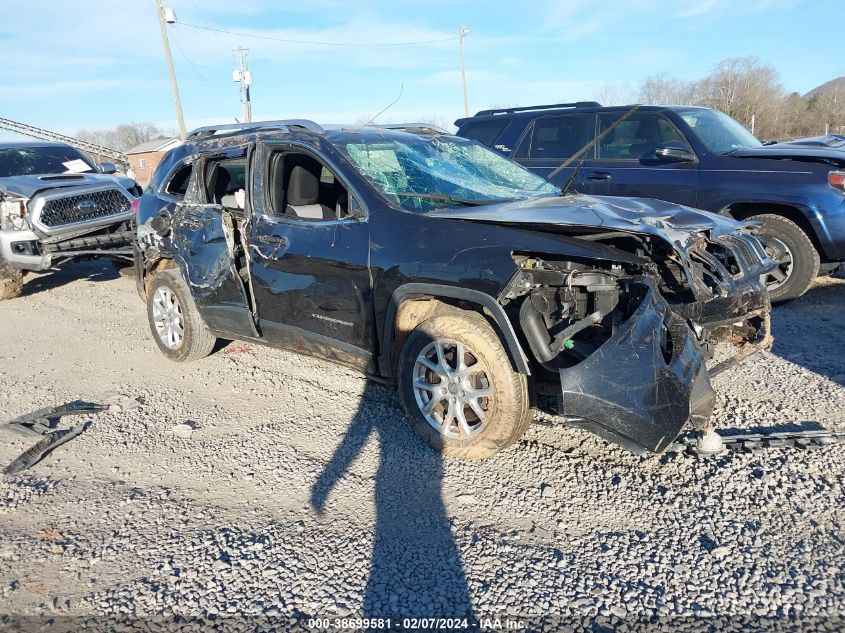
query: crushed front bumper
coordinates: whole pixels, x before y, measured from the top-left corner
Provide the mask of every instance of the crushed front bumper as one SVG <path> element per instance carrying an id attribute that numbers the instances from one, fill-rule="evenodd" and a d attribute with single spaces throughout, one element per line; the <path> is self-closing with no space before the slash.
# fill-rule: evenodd
<path id="1" fill-rule="evenodd" d="M 50 269 L 52 265 L 52 254 L 41 254 L 36 246 L 40 240 L 39 236 L 32 230 L 0 230 L 0 254 L 6 261 L 23 270 L 42 271 Z"/>
<path id="2" fill-rule="evenodd" d="M 711 387 L 702 352 L 689 326 L 671 311 L 650 280 L 642 278 L 641 282 L 648 287 L 645 297 L 629 319 L 619 325 L 613 335 L 597 350 L 577 365 L 559 370 L 563 399 L 563 412 L 570 425 L 582 427 L 638 453 L 663 452 L 690 422 L 694 428 L 703 428 L 709 419 L 715 403 L 715 395 Z"/>

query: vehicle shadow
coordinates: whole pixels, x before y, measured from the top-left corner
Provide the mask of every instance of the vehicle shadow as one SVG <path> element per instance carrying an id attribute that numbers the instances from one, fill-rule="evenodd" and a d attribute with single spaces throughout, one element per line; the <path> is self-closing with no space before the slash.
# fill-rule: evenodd
<path id="1" fill-rule="evenodd" d="M 378 439 L 380 460 L 374 486 L 376 515 L 370 572 L 366 586 L 362 616 L 400 619 L 404 617 L 457 617 L 475 621 L 462 561 L 451 530 L 451 523 L 442 498 L 443 458 L 440 453 L 427 447 L 414 434 L 392 391 L 368 380 L 356 415 L 331 459 L 311 488 L 311 504 L 318 513 L 323 514 L 333 488 L 350 467 L 374 432 Z M 384 406 L 390 400 L 397 404 Z"/>
<path id="2" fill-rule="evenodd" d="M 785 360 L 799 365 L 845 387 L 845 356 L 840 352 L 845 346 L 845 323 L 842 318 L 842 311 L 845 306 L 845 280 L 840 276 L 819 278 L 811 289 L 802 297 L 794 301 L 774 307 L 772 315 L 772 330 L 775 340 L 772 352 Z"/>
<path id="3" fill-rule="evenodd" d="M 84 280 L 96 282 L 113 280 L 121 277 L 117 269 L 110 259 L 101 259 L 73 262 L 63 265 L 59 270 L 42 273 L 27 273 L 24 278 L 24 283 L 21 297 L 25 297 L 60 287 L 77 280 Z"/>

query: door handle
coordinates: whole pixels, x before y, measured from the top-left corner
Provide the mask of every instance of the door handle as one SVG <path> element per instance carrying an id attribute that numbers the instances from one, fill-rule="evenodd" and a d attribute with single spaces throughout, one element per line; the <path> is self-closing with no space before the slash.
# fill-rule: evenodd
<path id="1" fill-rule="evenodd" d="M 586 179 L 589 181 L 602 181 L 611 180 L 611 174 L 604 172 L 595 172 L 587 175 Z"/>
<path id="2" fill-rule="evenodd" d="M 257 238 L 261 243 L 271 245 L 278 247 L 283 247 L 287 245 L 287 239 L 284 237 L 273 235 L 261 235 Z"/>

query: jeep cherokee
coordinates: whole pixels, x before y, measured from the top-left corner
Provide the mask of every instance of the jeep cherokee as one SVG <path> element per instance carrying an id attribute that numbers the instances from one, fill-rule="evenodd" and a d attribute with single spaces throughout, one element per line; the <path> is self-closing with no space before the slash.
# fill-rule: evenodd
<path id="1" fill-rule="evenodd" d="M 631 199 L 560 195 L 558 188 L 476 142 L 439 133 L 424 135 L 373 126 L 328 126 L 297 120 L 200 128 L 163 163 L 139 205 L 135 267 L 139 293 L 145 299 L 152 336 L 162 352 L 173 361 L 191 361 L 210 354 L 218 338 L 249 340 L 333 360 L 395 385 L 416 432 L 433 447 L 460 458 L 484 458 L 519 440 L 532 419 L 531 408 L 540 402 L 561 412 L 569 424 L 586 428 L 633 450 L 661 452 L 688 426 L 707 427 L 714 400 L 703 353 L 717 332 L 742 336 L 746 353 L 768 345 L 768 297 L 761 277 L 772 264 L 748 226 L 734 220 L 672 204 Z"/>

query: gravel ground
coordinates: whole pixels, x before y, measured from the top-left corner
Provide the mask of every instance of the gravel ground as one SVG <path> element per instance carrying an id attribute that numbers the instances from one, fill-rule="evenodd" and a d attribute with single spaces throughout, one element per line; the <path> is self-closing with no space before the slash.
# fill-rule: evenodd
<path id="1" fill-rule="evenodd" d="M 647 617 L 674 630 L 707 621 L 754 619 L 760 628 L 810 627 L 840 630 L 845 609 L 845 445 L 805 452 L 789 449 L 703 460 L 688 456 L 641 458 L 540 415 L 521 444 L 485 462 L 444 461 L 415 438 L 394 393 L 343 368 L 290 353 L 235 342 L 204 361 L 188 365 L 171 364 L 157 351 L 132 281 L 117 277 L 107 264 L 87 263 L 57 275 L 29 278 L 26 297 L 0 304 L 0 414 L 4 419 L 70 400 L 110 397 L 119 405 L 96 418 L 89 430 L 26 472 L 0 480 L 0 612 L 20 616 L 89 616 L 134 619 L 153 615 L 210 618 L 233 625 L 246 616 L 277 618 L 360 615 L 514 617 L 538 629 L 544 616 L 549 629 L 595 616 L 620 631 Z M 800 300 L 774 311 L 775 348 L 716 378 L 718 425 L 727 429 L 845 428 L 845 329 L 842 323 L 845 280 L 827 278 Z M 8 463 L 32 441 L 4 433 L 0 464 Z M 188 439 L 175 436 L 171 427 L 184 422 L 195 428 Z"/>

